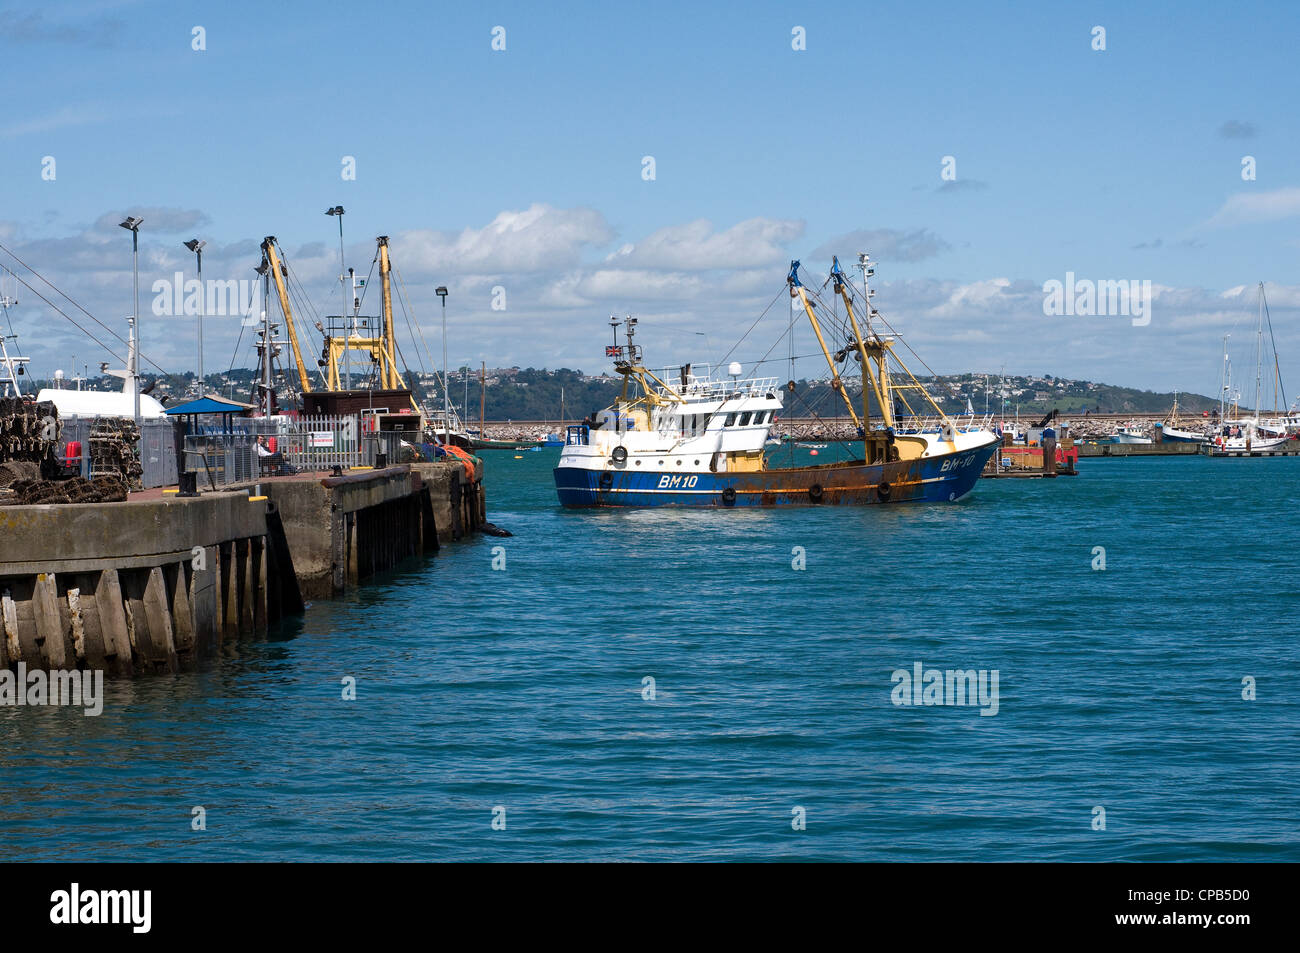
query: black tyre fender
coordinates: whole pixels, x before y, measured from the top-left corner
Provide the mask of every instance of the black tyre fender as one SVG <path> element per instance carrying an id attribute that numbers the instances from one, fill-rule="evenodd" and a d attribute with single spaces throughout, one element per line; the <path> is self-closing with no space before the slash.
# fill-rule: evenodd
<path id="1" fill-rule="evenodd" d="M 721 497 L 724 504 L 728 506 L 734 505 L 737 495 L 736 490 L 732 487 L 728 486 L 722 490 Z"/>
<path id="2" fill-rule="evenodd" d="M 602 471 L 598 480 L 599 486 L 602 491 L 607 491 L 612 487 L 613 479 L 613 474 L 609 471 Z"/>
<path id="3" fill-rule="evenodd" d="M 622 446 L 616 446 L 611 453 L 612 460 L 616 463 L 620 464 L 626 461 L 628 454 L 626 448 Z"/>
<path id="4" fill-rule="evenodd" d="M 814 503 L 819 503 L 822 501 L 824 493 L 823 488 L 820 484 L 814 484 L 809 487 L 808 492 L 810 500 Z"/>
<path id="5" fill-rule="evenodd" d="M 887 502 L 891 499 L 892 487 L 888 482 L 882 482 L 877 486 L 876 491 L 878 500 L 882 502 Z"/>

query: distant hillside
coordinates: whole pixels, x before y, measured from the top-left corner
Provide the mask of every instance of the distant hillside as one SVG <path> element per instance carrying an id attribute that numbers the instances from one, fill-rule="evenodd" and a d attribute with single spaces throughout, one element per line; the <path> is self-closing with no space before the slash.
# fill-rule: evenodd
<path id="1" fill-rule="evenodd" d="M 1167 414 L 1173 403 L 1175 394 L 1055 377 L 962 374 L 919 379 L 948 413 L 964 413 L 968 398 L 975 413 L 998 413 L 1000 400 L 1005 402 L 1004 414 L 1039 417 L 1055 407 L 1064 415 L 1082 416 L 1088 413 Z M 565 418 L 572 420 L 609 405 L 621 391 L 622 379 L 612 375 L 589 375 L 574 369 L 499 368 L 487 370 L 486 415 L 487 420 L 560 420 L 562 395 Z M 786 416 L 842 416 L 843 404 L 825 380 L 799 380 L 794 394 L 785 393 Z M 451 372 L 450 399 L 469 424 L 478 419 L 480 406 L 479 370 L 465 367 Z M 207 389 L 249 402 L 255 371 L 243 368 L 208 378 Z M 154 395 L 171 394 L 176 402 L 193 393 L 194 374 L 169 375 L 155 386 Z M 1193 415 L 1217 407 L 1217 400 L 1203 395 L 1179 393 L 1179 409 Z M 434 375 L 418 375 L 410 381 L 419 398 L 438 393 Z M 122 382 L 110 377 L 92 378 L 86 386 L 99 390 L 118 390 Z M 899 393 L 923 414 L 914 394 L 905 390 Z M 845 382 L 857 405 L 857 384 Z M 36 387 L 49 386 L 45 381 L 35 381 Z M 279 374 L 278 386 L 288 383 Z"/>

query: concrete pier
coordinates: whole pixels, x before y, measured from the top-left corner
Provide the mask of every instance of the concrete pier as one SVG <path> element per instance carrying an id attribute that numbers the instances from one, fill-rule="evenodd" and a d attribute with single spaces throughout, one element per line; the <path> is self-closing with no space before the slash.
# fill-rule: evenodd
<path id="1" fill-rule="evenodd" d="M 29 668 L 63 669 L 94 668 L 121 675 L 152 671 L 176 671 L 181 664 L 220 645 L 226 639 L 262 634 L 288 610 L 302 609 L 291 567 L 268 546 L 267 507 L 243 494 L 222 494 L 190 499 L 175 498 L 117 503 L 0 507 L 0 538 L 5 540 L 0 570 L 0 666 L 25 662 Z"/>
<path id="2" fill-rule="evenodd" d="M 115 675 L 174 671 L 230 640 L 263 635 L 284 617 L 302 612 L 304 599 L 334 596 L 408 559 L 436 552 L 442 538 L 457 539 L 474 531 L 486 521 L 482 477 L 460 462 L 433 463 L 269 478 L 247 486 L 183 499 L 173 492 L 149 491 L 118 503 L 0 506 L 0 668 L 25 662 L 29 669 L 95 668 Z"/>

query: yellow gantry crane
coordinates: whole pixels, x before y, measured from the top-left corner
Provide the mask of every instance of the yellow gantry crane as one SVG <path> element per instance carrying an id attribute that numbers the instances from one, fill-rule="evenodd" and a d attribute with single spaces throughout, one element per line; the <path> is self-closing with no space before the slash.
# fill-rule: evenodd
<path id="1" fill-rule="evenodd" d="M 351 331 L 340 337 L 326 335 L 323 357 L 326 367 L 326 388 L 331 391 L 343 390 L 339 372 L 339 364 L 349 349 L 368 353 L 372 362 L 378 366 L 381 388 L 388 390 L 408 389 L 397 367 L 395 335 L 392 303 L 391 270 L 387 235 L 376 238 L 381 281 L 383 324 L 380 336 L 363 336 Z M 412 395 L 410 399 L 413 408 L 419 412 L 419 406 Z"/>
<path id="2" fill-rule="evenodd" d="M 261 244 L 261 249 L 270 269 L 275 285 L 284 317 L 301 389 L 304 394 L 312 391 L 309 375 L 302 358 L 296 329 L 289 301 L 288 291 L 285 277 L 287 270 L 278 253 L 275 236 L 267 236 Z"/>
<path id="3" fill-rule="evenodd" d="M 379 387 L 386 390 L 409 390 L 398 370 L 392 301 L 391 268 L 387 236 L 378 236 L 377 243 L 382 295 L 383 324 L 380 336 L 365 336 L 352 332 L 339 337 L 324 333 L 324 346 L 320 363 L 324 369 L 324 392 L 344 391 L 338 366 L 348 350 L 367 352 L 379 371 Z M 261 245 L 265 263 L 274 283 L 285 322 L 299 384 L 303 393 L 320 393 L 322 389 L 313 390 L 310 373 L 303 359 L 300 341 L 292 311 L 287 280 L 288 271 L 287 264 L 274 236 L 267 236 Z M 419 413 L 420 407 L 411 395 L 411 406 Z M 323 333 L 324 329 L 319 323 L 315 326 Z"/>

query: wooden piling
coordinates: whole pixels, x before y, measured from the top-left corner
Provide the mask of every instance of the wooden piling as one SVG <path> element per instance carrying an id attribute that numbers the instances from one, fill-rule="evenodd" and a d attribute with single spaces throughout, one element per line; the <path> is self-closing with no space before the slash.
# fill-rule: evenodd
<path id="1" fill-rule="evenodd" d="M 50 669 L 65 669 L 69 667 L 68 658 L 70 653 L 75 662 L 75 654 L 69 652 L 58 605 L 56 580 L 53 573 L 39 573 L 36 577 L 32 603 L 37 633 L 37 639 L 45 665 Z"/>
<path id="2" fill-rule="evenodd" d="M 219 584 L 220 559 L 218 546 L 204 547 L 202 568 L 192 568 L 189 577 L 190 612 L 193 623 L 194 646 L 193 650 L 196 657 L 204 656 L 220 643 L 220 617 Z"/>
<path id="3" fill-rule="evenodd" d="M 162 568 L 156 566 L 148 570 L 144 580 L 144 590 L 141 598 L 148 635 L 147 646 L 144 651 L 145 659 L 157 669 L 175 672 L 179 669 L 166 582 Z"/>
<path id="4" fill-rule="evenodd" d="M 260 537 L 254 537 L 249 541 L 250 549 L 250 571 L 252 606 L 252 629 L 255 635 L 265 636 L 267 629 L 267 570 L 264 539 Z"/>
<path id="5" fill-rule="evenodd" d="M 253 617 L 252 604 L 254 585 L 251 573 L 250 547 L 248 539 L 237 539 L 235 543 L 235 574 L 237 582 L 237 630 L 240 638 L 253 633 Z"/>
<path id="6" fill-rule="evenodd" d="M 134 664 L 131 637 L 119 574 L 116 569 L 107 569 L 101 572 L 96 589 L 96 607 L 103 633 L 105 657 L 109 664 L 109 670 L 115 674 L 130 675 L 134 673 Z"/>
<path id="7" fill-rule="evenodd" d="M 192 657 L 195 649 L 196 637 L 193 621 L 188 573 L 190 569 L 190 564 L 186 561 L 162 567 L 169 613 L 171 619 L 175 652 L 180 660 L 184 661 Z"/>
<path id="8" fill-rule="evenodd" d="M 239 621 L 237 570 L 234 541 L 226 541 L 219 545 L 220 559 L 220 590 L 217 597 L 221 612 L 221 642 L 232 641 L 238 638 L 239 630 Z"/>
<path id="9" fill-rule="evenodd" d="M 11 643 L 13 655 L 18 657 L 16 607 L 7 589 L 0 596 L 0 667 L 8 668 L 10 664 Z"/>
<path id="10" fill-rule="evenodd" d="M 78 667 L 86 661 L 86 640 L 84 622 L 79 589 L 74 587 L 68 590 L 66 596 L 69 620 L 69 628 Z"/>

